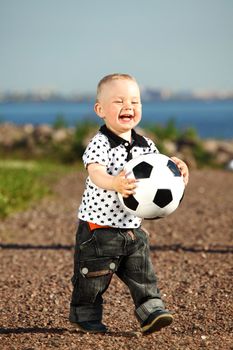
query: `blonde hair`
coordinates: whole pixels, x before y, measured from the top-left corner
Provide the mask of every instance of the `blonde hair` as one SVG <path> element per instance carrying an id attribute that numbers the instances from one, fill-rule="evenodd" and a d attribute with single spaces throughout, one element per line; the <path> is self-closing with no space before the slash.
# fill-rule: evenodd
<path id="1" fill-rule="evenodd" d="M 97 86 L 96 102 L 98 102 L 101 92 L 103 85 L 110 82 L 114 80 L 120 79 L 131 80 L 137 83 L 135 78 L 132 76 L 128 74 L 117 73 L 113 73 L 105 76 L 100 80 Z"/>

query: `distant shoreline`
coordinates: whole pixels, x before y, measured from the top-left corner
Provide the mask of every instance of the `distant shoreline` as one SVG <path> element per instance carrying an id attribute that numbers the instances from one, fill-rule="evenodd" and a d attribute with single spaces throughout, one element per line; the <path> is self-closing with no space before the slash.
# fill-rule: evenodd
<path id="1" fill-rule="evenodd" d="M 143 114 L 140 126 L 144 128 L 148 125 L 153 125 L 157 124 L 164 126 L 172 120 L 175 122 L 176 127 L 180 130 L 185 130 L 188 128 L 194 128 L 202 139 L 208 138 L 225 139 L 229 139 L 233 138 L 233 101 L 181 101 L 166 101 L 144 102 L 142 109 Z M 101 124 L 101 120 L 96 115 L 93 109 L 93 101 L 85 102 L 49 102 L 44 101 L 40 102 L 16 102 L 0 103 L 0 122 L 11 122 L 18 125 L 29 124 L 36 125 L 45 124 L 54 125 L 58 118 L 62 118 L 67 126 L 74 126 L 78 123 L 88 122 L 90 123 Z"/>
<path id="2" fill-rule="evenodd" d="M 64 102 L 71 103 L 87 103 L 91 102 L 94 103 L 95 99 L 95 95 L 85 96 L 56 96 L 48 97 L 41 95 L 35 95 L 25 96 L 20 94 L 18 95 L 13 94 L 13 95 L 0 95 L 0 103 L 16 103 L 27 102 L 34 103 L 41 102 L 39 103 L 45 102 L 60 103 L 58 102 L 66 103 Z M 203 96 L 196 97 L 194 96 L 181 96 L 159 97 L 153 97 L 155 98 L 146 97 L 142 98 L 142 103 L 151 102 L 210 102 L 220 102 L 233 101 L 233 92 L 232 95 L 226 97 L 208 96 L 209 97 Z"/>

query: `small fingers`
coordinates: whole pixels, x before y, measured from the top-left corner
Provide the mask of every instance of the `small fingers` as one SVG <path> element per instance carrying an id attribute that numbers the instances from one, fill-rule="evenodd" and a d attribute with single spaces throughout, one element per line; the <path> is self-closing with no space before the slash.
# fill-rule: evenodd
<path id="1" fill-rule="evenodd" d="M 137 183 L 135 182 L 138 180 L 135 179 L 126 179 L 126 183 L 131 184 Z"/>
<path id="2" fill-rule="evenodd" d="M 137 186 L 136 187 L 136 182 L 135 181 L 131 182 L 133 181 L 127 181 L 125 185 L 125 190 L 128 191 L 126 190 L 131 191 L 133 191 Z"/>
<path id="3" fill-rule="evenodd" d="M 124 196 L 122 197 L 127 197 L 131 195 L 135 194 L 135 190 L 136 186 L 135 182 L 131 183 L 126 182 L 128 183 L 125 184 L 125 188 L 122 195 Z"/>
<path id="4" fill-rule="evenodd" d="M 135 193 L 135 191 L 125 191 L 122 195 L 122 197 L 126 198 L 130 196 L 130 195 L 134 195 Z"/>
<path id="5" fill-rule="evenodd" d="M 127 190 L 132 190 L 136 188 L 136 185 L 134 184 L 127 184 Z"/>

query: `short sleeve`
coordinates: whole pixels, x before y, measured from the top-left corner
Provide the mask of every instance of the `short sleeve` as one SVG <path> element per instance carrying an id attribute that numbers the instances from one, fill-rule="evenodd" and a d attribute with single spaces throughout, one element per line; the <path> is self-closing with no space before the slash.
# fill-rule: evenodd
<path id="1" fill-rule="evenodd" d="M 156 147 L 154 142 L 150 139 L 146 137 L 145 138 L 149 146 L 150 152 L 148 153 L 159 153 L 159 151 L 157 147 Z"/>
<path id="2" fill-rule="evenodd" d="M 89 142 L 89 143 L 82 157 L 84 165 L 86 168 L 88 164 L 93 163 L 97 163 L 106 166 L 108 165 L 109 159 L 108 153 L 109 151 L 109 144 L 107 138 L 103 135 L 99 133 Z"/>

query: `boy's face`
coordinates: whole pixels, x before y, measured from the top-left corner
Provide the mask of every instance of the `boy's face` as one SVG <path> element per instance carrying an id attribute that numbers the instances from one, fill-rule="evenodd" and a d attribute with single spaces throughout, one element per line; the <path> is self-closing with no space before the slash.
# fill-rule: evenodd
<path id="1" fill-rule="evenodd" d="M 106 83 L 102 86 L 98 102 L 95 105 L 95 111 L 99 117 L 103 118 L 107 127 L 115 133 L 120 136 L 134 128 L 141 120 L 141 103 L 139 87 L 135 81 L 127 79 L 117 79 Z"/>

